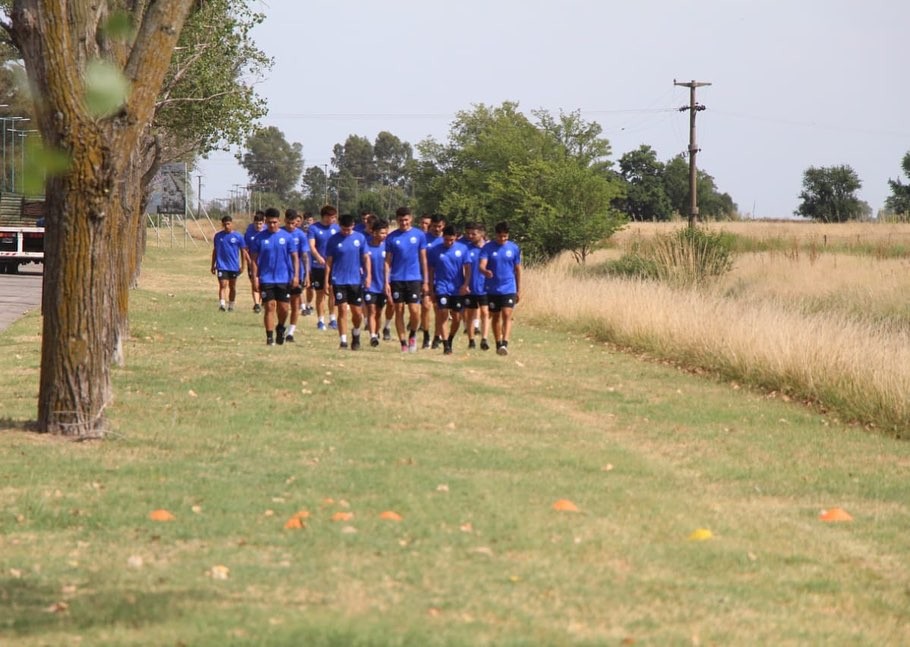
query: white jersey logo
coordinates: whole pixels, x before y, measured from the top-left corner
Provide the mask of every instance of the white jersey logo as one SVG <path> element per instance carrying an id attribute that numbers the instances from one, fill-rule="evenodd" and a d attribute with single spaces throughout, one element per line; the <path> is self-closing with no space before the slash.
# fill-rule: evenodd
<path id="1" fill-rule="evenodd" d="M 284 238 L 280 238 L 279 240 L 279 244 L 281 245 L 285 245 L 286 244 L 286 240 Z"/>
<path id="2" fill-rule="evenodd" d="M 462 256 L 462 252 L 460 250 L 456 250 L 454 254 L 455 256 L 460 258 Z"/>
<path id="3" fill-rule="evenodd" d="M 409 240 L 411 244 L 417 244 L 417 238 L 413 236 L 409 239 Z"/>
<path id="4" fill-rule="evenodd" d="M 507 250 L 505 254 L 507 258 L 511 258 L 513 255 L 511 250 Z"/>
<path id="5" fill-rule="evenodd" d="M 358 240 L 354 240 L 353 243 L 354 246 L 359 248 L 360 246 L 360 241 Z"/>

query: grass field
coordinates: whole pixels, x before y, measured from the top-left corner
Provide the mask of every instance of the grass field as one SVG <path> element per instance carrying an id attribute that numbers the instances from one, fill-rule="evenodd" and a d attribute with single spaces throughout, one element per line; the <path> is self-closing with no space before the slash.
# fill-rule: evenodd
<path id="1" fill-rule="evenodd" d="M 244 289 L 239 313 L 218 313 L 207 250 L 151 250 L 133 303 L 127 368 L 115 370 L 116 401 L 109 411 L 112 434 L 103 442 L 71 443 L 23 432 L 36 407 L 39 319 L 30 315 L 0 335 L 0 506 L 0 645 L 310 645 L 843 644 L 900 645 L 910 643 L 910 444 L 840 423 L 794 401 L 621 353 L 563 325 L 529 326 L 531 303 L 520 307 L 510 357 L 467 351 L 463 341 L 450 358 L 430 351 L 403 357 L 393 343 L 358 353 L 341 352 L 332 333 L 317 333 L 307 317 L 299 344 L 269 349 Z M 820 513 L 837 505 L 854 516 L 853 522 L 823 523 Z M 168 509 L 174 521 L 152 522 L 149 513 Z M 580 512 L 553 510 L 560 499 L 572 500 Z M 284 527 L 300 511 L 302 529 Z M 690 538 L 697 529 L 710 529 L 710 539 Z"/>

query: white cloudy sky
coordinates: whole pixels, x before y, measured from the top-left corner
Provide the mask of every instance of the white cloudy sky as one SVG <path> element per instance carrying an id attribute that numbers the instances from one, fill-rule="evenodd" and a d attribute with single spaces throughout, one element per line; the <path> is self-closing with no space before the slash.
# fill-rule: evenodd
<path id="1" fill-rule="evenodd" d="M 803 171 L 810 166 L 851 165 L 864 183 L 859 195 L 876 211 L 889 193 L 887 179 L 899 177 L 901 159 L 910 149 L 910 87 L 908 83 L 910 3 L 905 0 L 438 0 L 262 0 L 259 8 L 268 18 L 254 33 L 262 49 L 276 60 L 274 68 L 256 87 L 271 109 L 263 124 L 277 126 L 289 141 L 301 143 L 307 165 L 329 163 L 332 146 L 354 133 L 371 139 L 385 129 L 413 144 L 429 135 L 444 141 L 455 113 L 478 103 L 518 102 L 522 110 L 580 111 L 587 120 L 600 122 L 613 148 L 613 160 L 645 143 L 653 147 L 663 161 L 687 150 L 689 114 L 676 109 L 688 103 L 688 88 L 674 87 L 673 80 L 712 82 L 697 93 L 707 110 L 698 114 L 699 167 L 713 175 L 720 190 L 730 193 L 742 212 L 762 217 L 788 217 L 797 206 Z M 227 153 L 214 155 L 201 165 L 203 200 L 229 196 L 232 186 L 249 182 L 245 173 Z"/>

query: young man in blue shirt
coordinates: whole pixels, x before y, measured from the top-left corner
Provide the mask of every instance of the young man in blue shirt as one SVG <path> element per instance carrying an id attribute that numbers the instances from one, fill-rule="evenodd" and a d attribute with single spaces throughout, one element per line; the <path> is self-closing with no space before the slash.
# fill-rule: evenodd
<path id="1" fill-rule="evenodd" d="M 252 240 L 265 226 L 265 215 L 263 211 L 257 210 L 254 215 L 253 220 L 248 226 L 244 235 L 244 240 L 248 250 L 251 246 Z M 247 269 L 248 277 L 250 281 L 253 301 L 253 311 L 257 314 L 261 312 L 261 296 L 253 281 L 252 265 L 247 256 Z"/>
<path id="2" fill-rule="evenodd" d="M 311 263 L 310 278 L 315 295 L 315 302 L 317 318 L 317 330 L 326 330 L 325 318 L 326 300 L 328 295 L 328 308 L 330 315 L 329 327 L 336 328 L 335 316 L 331 299 L 331 293 L 326 293 L 325 288 L 327 284 L 325 280 L 325 250 L 328 239 L 340 230 L 335 222 L 337 214 L 337 209 L 329 204 L 320 209 L 320 221 L 312 223 L 308 228 L 307 233 Z"/>
<path id="3" fill-rule="evenodd" d="M 302 296 L 305 289 L 309 282 L 309 263 L 308 242 L 307 236 L 299 227 L 302 219 L 296 210 L 288 208 L 285 212 L 285 230 L 291 234 L 297 241 L 296 246 L 299 256 L 299 270 L 297 287 L 290 288 L 289 317 L 289 323 L 285 337 L 285 341 L 291 343 L 295 342 L 295 336 L 298 318 L 301 312 Z"/>
<path id="4" fill-rule="evenodd" d="M 486 279 L 486 287 L 489 298 L 489 309 L 492 319 L 492 324 L 498 355 L 507 355 L 512 323 L 513 309 L 520 299 L 521 267 L 521 258 L 519 246 L 509 240 L 509 225 L 505 222 L 500 222 L 495 227 L 494 240 L 486 244 L 481 251 L 478 268 Z"/>
<path id="5" fill-rule="evenodd" d="M 443 229 L 440 243 L 431 247 L 428 253 L 428 266 L 431 290 L 435 305 L 436 340 L 441 341 L 445 354 L 452 354 L 452 344 L 459 327 L 463 307 L 464 295 L 467 291 L 467 287 L 464 267 L 468 250 L 463 244 L 456 241 L 457 236 L 454 227 L 450 225 Z M 451 314 L 451 327 L 447 335 L 445 329 Z"/>
<path id="6" fill-rule="evenodd" d="M 416 335 L 420 314 L 420 304 L 423 297 L 429 293 L 427 270 L 426 239 L 424 232 L 413 228 L 411 210 L 407 207 L 400 207 L 396 212 L 397 229 L 386 238 L 387 285 L 395 307 L 395 321 L 402 352 L 417 352 Z M 405 327 L 404 314 L 405 307 L 409 313 L 407 328 Z"/>
<path id="7" fill-rule="evenodd" d="M 387 267 L 385 262 L 386 250 L 385 242 L 388 234 L 388 222 L 382 218 L 373 221 L 371 228 L 371 237 L 367 244 L 367 252 L 370 256 L 371 275 L 369 286 L 365 285 L 364 300 L 366 311 L 367 328 L 370 335 L 370 345 L 375 348 L 380 342 L 380 331 L 382 312 L 389 299 L 386 289 L 386 275 Z"/>
<path id="8" fill-rule="evenodd" d="M 219 284 L 219 311 L 233 311 L 236 298 L 236 280 L 241 271 L 242 264 L 248 261 L 248 253 L 244 237 L 234 231 L 233 218 L 229 215 L 225 215 L 221 220 L 223 229 L 214 236 L 211 268 L 211 272 L 217 276 Z"/>
<path id="9" fill-rule="evenodd" d="M 479 262 L 482 249 L 486 242 L 486 231 L 483 223 L 470 223 L 466 228 L 466 234 L 470 243 L 468 247 L 468 254 L 465 266 L 468 288 L 465 298 L 465 329 L 469 339 L 468 348 L 472 349 L 476 348 L 476 332 L 478 323 L 481 335 L 480 348 L 485 351 L 489 349 L 488 339 L 489 327 L 489 298 L 486 291 L 486 279 L 479 269 Z"/>
<path id="10" fill-rule="evenodd" d="M 360 337 L 360 328 L 363 322 L 363 288 L 369 289 L 371 285 L 370 256 L 367 250 L 366 238 L 360 233 L 354 231 L 354 217 L 350 214 L 343 214 L 339 220 L 340 230 L 328 240 L 325 253 L 325 272 L 326 284 L 325 291 L 327 295 L 334 294 L 334 301 L 337 308 L 337 325 L 340 341 L 340 348 L 344 349 L 348 348 L 347 333 L 347 311 L 350 310 L 352 321 L 352 337 L 350 348 L 353 352 L 361 348 Z"/>
<path id="11" fill-rule="evenodd" d="M 265 211 L 266 228 L 253 239 L 251 254 L 254 282 L 262 296 L 264 315 L 264 323 L 268 345 L 283 344 L 285 340 L 285 325 L 289 312 L 290 290 L 299 286 L 299 254 L 295 237 L 280 227 L 280 212 L 274 208 L 270 208 Z"/>

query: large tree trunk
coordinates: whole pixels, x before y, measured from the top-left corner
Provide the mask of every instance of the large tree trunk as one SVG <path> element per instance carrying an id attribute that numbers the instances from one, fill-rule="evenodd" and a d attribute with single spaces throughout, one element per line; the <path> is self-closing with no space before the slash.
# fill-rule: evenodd
<path id="1" fill-rule="evenodd" d="M 135 151 L 151 120 L 155 101 L 192 0 L 161 0 L 96 2 L 92 0 L 14 0 L 11 31 L 23 56 L 29 79 L 36 92 L 35 116 L 45 144 L 67 154 L 72 165 L 64 175 L 48 181 L 43 341 L 38 414 L 38 430 L 80 437 L 98 436 L 103 429 L 104 411 L 112 399 L 110 367 L 115 356 L 122 360 L 121 345 L 125 325 L 136 227 L 130 222 L 140 198 Z M 84 81 L 87 62 L 103 57 L 118 66 L 131 84 L 131 92 L 116 115 L 94 116 L 87 112 Z M 114 41 L 106 34 L 108 13 L 118 8 L 132 16 L 136 30 L 131 42 Z"/>

